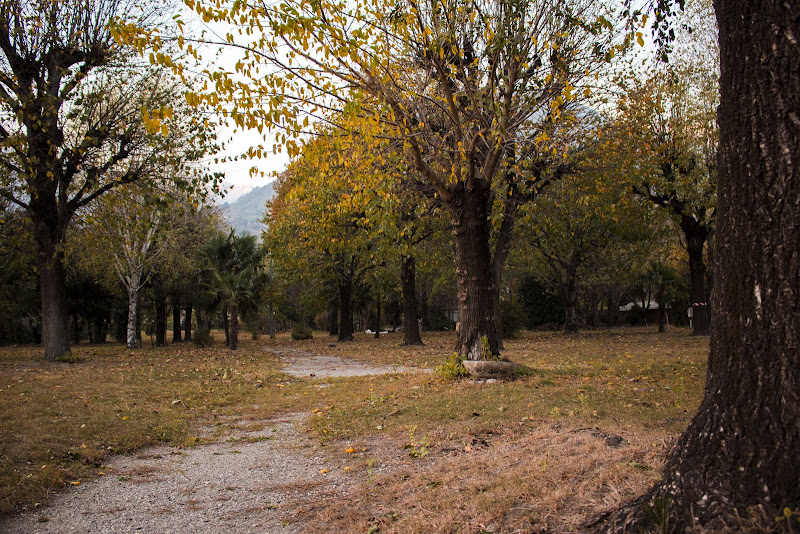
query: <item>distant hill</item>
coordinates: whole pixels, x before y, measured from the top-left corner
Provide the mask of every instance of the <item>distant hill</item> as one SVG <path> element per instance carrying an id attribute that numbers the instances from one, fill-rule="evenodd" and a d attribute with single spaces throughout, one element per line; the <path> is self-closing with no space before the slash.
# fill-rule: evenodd
<path id="1" fill-rule="evenodd" d="M 265 203 L 275 195 L 272 182 L 264 186 L 256 187 L 233 202 L 221 205 L 228 223 L 237 231 L 243 231 L 255 235 L 260 235 L 264 228 L 263 224 L 260 221 L 263 217 L 265 210 Z"/>

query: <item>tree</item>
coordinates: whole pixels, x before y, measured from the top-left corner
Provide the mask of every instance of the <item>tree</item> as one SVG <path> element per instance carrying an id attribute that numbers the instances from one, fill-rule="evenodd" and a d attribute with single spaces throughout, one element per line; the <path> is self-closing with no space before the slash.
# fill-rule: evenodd
<path id="1" fill-rule="evenodd" d="M 543 164 L 557 162 L 565 147 L 554 127 L 569 122 L 569 109 L 582 96 L 607 57 L 613 56 L 609 22 L 593 2 L 459 1 L 348 2 L 327 0 L 318 2 L 284 2 L 272 5 L 237 3 L 230 9 L 192 4 L 205 18 L 243 25 L 242 34 L 256 36 L 251 43 L 238 45 L 248 50 L 236 70 L 249 78 L 247 84 L 217 71 L 210 74 L 216 91 L 205 98 L 213 103 L 221 98 L 233 103 L 232 118 L 242 126 L 288 127 L 291 134 L 279 137 L 292 150 L 297 144 L 293 138 L 308 125 L 309 114 L 331 109 L 344 110 L 345 116 L 382 122 L 403 147 L 407 158 L 434 188 L 450 214 L 456 246 L 455 266 L 458 281 L 460 326 L 456 350 L 467 358 L 481 358 L 481 340 L 485 337 L 493 354 L 500 352 L 494 312 L 496 287 L 491 254 L 491 214 L 495 193 L 507 197 L 532 191 Z M 272 74 L 261 77 L 265 64 Z"/>
<path id="2" fill-rule="evenodd" d="M 778 515 L 783 525 L 794 520 L 779 513 L 800 503 L 800 471 L 796 460 L 800 442 L 800 353 L 797 349 L 800 326 L 796 295 L 800 294 L 800 262 L 796 261 L 800 231 L 800 185 L 796 165 L 800 158 L 800 79 L 797 68 L 800 4 L 775 1 L 715 0 L 721 63 L 717 184 L 718 191 L 710 356 L 704 397 L 700 408 L 668 457 L 662 481 L 642 500 L 668 501 L 672 523 L 687 528 L 695 524 L 723 530 L 726 521 L 753 511 L 772 527 Z M 641 500 L 626 510 L 639 514 Z"/>
<path id="3" fill-rule="evenodd" d="M 110 24 L 121 17 L 147 28 L 157 24 L 164 14 L 161 6 L 118 0 L 107 1 L 93 0 L 1 0 L 0 7 L 0 164 L 4 169 L 0 195 L 26 210 L 32 221 L 41 288 L 44 355 L 51 362 L 69 351 L 62 243 L 74 214 L 113 188 L 150 176 L 150 170 L 169 155 L 154 128 L 170 126 L 170 109 L 165 107 L 164 92 L 158 89 L 157 78 L 165 73 L 163 69 L 138 66 L 139 72 L 133 72 L 131 58 L 113 38 Z M 153 124 L 150 111 L 143 118 L 142 109 L 153 110 L 156 118 L 164 119 L 164 124 Z"/>
<path id="4" fill-rule="evenodd" d="M 708 335 L 710 318 L 706 286 L 706 248 L 713 231 L 716 197 L 716 155 L 718 134 L 715 124 L 717 97 L 715 57 L 709 57 L 712 68 L 682 64 L 660 68 L 647 79 L 636 82 L 619 104 L 619 114 L 606 130 L 610 135 L 610 149 L 623 158 L 620 167 L 630 169 L 628 178 L 634 193 L 671 213 L 684 238 L 684 245 L 688 254 L 690 278 L 690 295 L 693 311 L 693 332 L 697 335 Z"/>
<path id="5" fill-rule="evenodd" d="M 353 291 L 365 274 L 380 262 L 376 257 L 378 246 L 373 221 L 367 217 L 368 206 L 382 202 L 390 195 L 384 173 L 373 165 L 374 161 L 366 151 L 359 150 L 360 138 L 332 134 L 316 139 L 305 146 L 301 157 L 295 159 L 279 180 L 276 198 L 269 202 L 265 223 L 267 227 L 264 242 L 285 272 L 295 273 L 295 278 L 330 279 L 336 286 L 338 293 L 340 341 L 353 340 Z"/>
<path id="6" fill-rule="evenodd" d="M 266 250 L 259 245 L 255 236 L 243 233 L 237 235 L 232 229 L 229 234 L 219 234 L 204 244 L 203 251 L 208 266 L 206 280 L 206 288 L 222 309 L 228 325 L 228 345 L 231 350 L 237 350 L 240 316 L 256 306 L 267 283 L 264 261 Z"/>
<path id="7" fill-rule="evenodd" d="M 137 348 L 140 293 L 150 277 L 156 264 L 170 244 L 172 224 L 169 212 L 177 207 L 172 205 L 167 209 L 152 202 L 152 192 L 146 191 L 138 184 L 131 184 L 106 195 L 94 205 L 91 213 L 85 215 L 80 225 L 81 231 L 89 238 L 86 243 L 95 264 L 110 264 L 126 292 L 128 303 L 126 346 L 130 349 Z"/>
<path id="8" fill-rule="evenodd" d="M 652 237 L 648 225 L 650 216 L 642 203 L 630 198 L 626 191 L 613 186 L 614 176 L 602 177 L 598 171 L 584 172 L 566 177 L 551 185 L 549 190 L 533 205 L 529 206 L 524 218 L 523 234 L 533 246 L 536 275 L 545 287 L 557 287 L 565 305 L 564 323 L 566 332 L 573 333 L 578 331 L 579 294 L 584 287 L 595 285 L 605 276 L 618 274 L 633 267 L 637 257 L 647 253 L 642 244 Z"/>

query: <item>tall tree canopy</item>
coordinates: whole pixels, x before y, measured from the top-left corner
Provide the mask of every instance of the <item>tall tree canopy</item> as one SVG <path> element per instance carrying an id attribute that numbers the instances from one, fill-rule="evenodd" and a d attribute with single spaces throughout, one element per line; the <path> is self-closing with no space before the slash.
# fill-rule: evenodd
<path id="1" fill-rule="evenodd" d="M 163 68 L 133 64 L 133 58 L 114 38 L 109 25 L 120 17 L 147 29 L 159 23 L 166 11 L 163 5 L 122 0 L 1 0 L 0 5 L 0 167 L 0 196 L 24 208 L 32 220 L 41 288 L 45 358 L 52 361 L 69 351 L 62 247 L 72 215 L 114 187 L 149 177 L 172 156 L 171 137 L 162 135 L 174 120 L 175 81 L 164 81 L 167 74 Z M 194 128 L 197 143 L 204 144 L 207 128 Z"/>
<path id="2" fill-rule="evenodd" d="M 455 267 L 459 285 L 459 334 L 456 349 L 465 357 L 480 358 L 481 338 L 487 338 L 492 354 L 500 351 L 494 311 L 497 289 L 492 252 L 490 215 L 495 197 L 522 198 L 534 191 L 538 180 L 560 163 L 569 142 L 560 134 L 576 115 L 570 111 L 589 90 L 595 76 L 613 52 L 609 22 L 591 1 L 566 2 L 508 0 L 500 1 L 437 1 L 353 2 L 324 0 L 317 2 L 290 1 L 277 4 L 238 2 L 229 9 L 189 2 L 207 19 L 221 20 L 240 27 L 241 34 L 254 36 L 249 44 L 236 41 L 247 50 L 236 69 L 245 79 L 218 71 L 210 74 L 216 85 L 208 100 L 235 102 L 233 117 L 241 126 L 274 126 L 290 130 L 279 139 L 293 149 L 292 135 L 300 135 L 310 116 L 332 108 L 361 121 L 365 118 L 384 123 L 388 135 L 402 142 L 404 153 L 416 169 L 433 187 L 449 212 L 456 245 Z M 508 252 L 501 243 L 494 251 Z"/>

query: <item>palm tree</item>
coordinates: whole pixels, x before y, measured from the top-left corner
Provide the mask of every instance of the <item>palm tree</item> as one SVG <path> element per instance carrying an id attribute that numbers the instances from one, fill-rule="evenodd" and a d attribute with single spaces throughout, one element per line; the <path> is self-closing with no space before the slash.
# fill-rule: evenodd
<path id="1" fill-rule="evenodd" d="M 236 234 L 232 229 L 228 235 L 220 233 L 204 244 L 203 251 L 207 264 L 204 283 L 208 294 L 212 297 L 214 306 L 223 310 L 227 326 L 226 331 L 226 342 L 231 350 L 236 350 L 238 344 L 239 316 L 257 306 L 259 298 L 265 287 L 268 280 L 264 266 L 265 251 L 258 243 L 255 236 L 244 234 Z"/>

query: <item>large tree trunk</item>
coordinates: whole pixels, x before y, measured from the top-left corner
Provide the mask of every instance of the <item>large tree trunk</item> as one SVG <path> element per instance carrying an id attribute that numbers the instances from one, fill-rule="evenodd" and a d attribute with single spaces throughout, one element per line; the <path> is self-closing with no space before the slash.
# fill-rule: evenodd
<path id="1" fill-rule="evenodd" d="M 38 268 L 39 272 L 42 312 L 42 342 L 44 350 L 44 357 L 46 361 L 55 361 L 70 352 L 68 309 L 67 305 L 65 285 L 65 275 L 63 263 L 63 253 L 58 250 L 59 239 L 56 232 L 49 227 L 45 222 L 34 220 L 34 235 Z"/>
<path id="2" fill-rule="evenodd" d="M 156 306 L 155 329 L 155 343 L 157 347 L 166 346 L 167 343 L 166 338 L 167 312 L 167 308 L 166 297 L 162 296 L 156 296 Z"/>
<path id="3" fill-rule="evenodd" d="M 185 308 L 184 329 L 184 340 L 188 342 L 192 340 L 192 306 L 188 306 Z"/>
<path id="4" fill-rule="evenodd" d="M 495 323 L 494 298 L 496 290 L 490 254 L 489 190 L 474 190 L 470 191 L 462 190 L 458 193 L 456 201 L 448 204 L 452 217 L 452 226 L 456 244 L 455 265 L 458 288 L 459 322 L 457 342 L 455 350 L 464 357 L 470 360 L 480 360 L 485 356 L 481 341 L 485 338 L 488 343 L 487 350 L 493 355 L 499 355 L 498 333 Z"/>
<path id="5" fill-rule="evenodd" d="M 238 346 L 239 322 L 238 305 L 234 303 L 230 305 L 229 310 L 230 316 L 229 331 L 230 329 L 229 337 L 229 341 L 228 345 L 231 350 L 236 350 Z"/>
<path id="6" fill-rule="evenodd" d="M 351 306 L 352 294 L 352 283 L 349 281 L 344 283 L 339 282 L 339 302 L 340 316 L 339 341 L 344 341 L 353 340 L 353 314 Z"/>
<path id="7" fill-rule="evenodd" d="M 796 510 L 800 497 L 800 317 L 797 309 L 800 292 L 800 178 L 797 167 L 800 157 L 800 74 L 798 67 L 800 28 L 800 2 L 715 0 L 720 39 L 721 64 L 719 122 L 718 193 L 711 346 L 704 398 L 697 414 L 668 457 L 663 479 L 648 497 L 669 498 L 672 517 L 687 528 L 694 522 L 720 529 L 719 521 L 752 506 L 761 506 L 773 528 L 775 518 L 784 507 Z"/>
<path id="8" fill-rule="evenodd" d="M 415 288 L 416 276 L 416 266 L 414 256 L 407 255 L 402 257 L 401 264 L 401 282 L 403 302 L 403 325 L 404 345 L 408 346 L 419 345 L 423 344 L 421 338 L 417 316 L 416 287 Z"/>
<path id="9" fill-rule="evenodd" d="M 708 335 L 710 331 L 710 312 L 708 304 L 705 285 L 706 271 L 703 256 L 704 245 L 707 238 L 707 230 L 692 230 L 683 225 L 687 244 L 687 250 L 689 258 L 690 280 L 690 294 L 692 309 L 692 330 L 694 335 Z"/>
<path id="10" fill-rule="evenodd" d="M 173 330 L 172 343 L 179 343 L 182 341 L 181 334 L 181 308 L 177 298 L 173 298 L 172 312 L 173 320 Z"/>

